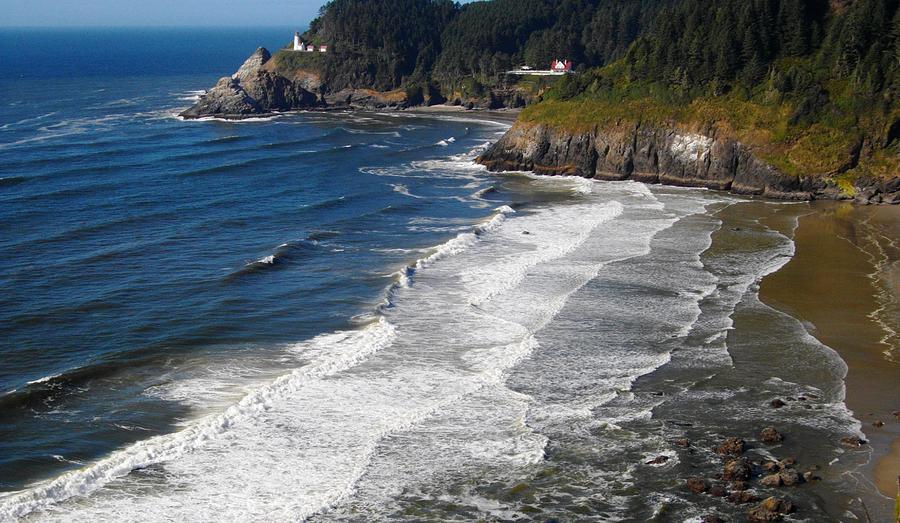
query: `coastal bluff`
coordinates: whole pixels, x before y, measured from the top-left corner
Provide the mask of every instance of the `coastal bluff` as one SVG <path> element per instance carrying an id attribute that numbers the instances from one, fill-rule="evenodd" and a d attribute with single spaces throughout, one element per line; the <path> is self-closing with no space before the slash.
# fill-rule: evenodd
<path id="1" fill-rule="evenodd" d="M 245 61 L 234 75 L 220 79 L 216 85 L 201 96 L 195 105 L 179 114 L 182 118 L 193 119 L 208 117 L 217 117 L 231 119 L 239 119 L 253 117 L 272 112 L 314 107 L 319 103 L 318 96 L 299 83 L 281 75 L 267 67 L 273 57 L 267 49 L 260 47 Z"/>
<path id="2" fill-rule="evenodd" d="M 752 148 L 732 138 L 720 135 L 713 129 L 683 129 L 678 126 L 645 125 L 639 122 L 621 122 L 584 131 L 572 131 L 545 124 L 520 120 L 498 141 L 476 160 L 491 171 L 530 171 L 540 175 L 566 175 L 605 180 L 634 180 L 647 183 L 706 188 L 744 195 L 753 195 L 782 200 L 854 199 L 860 203 L 900 203 L 900 175 L 884 178 L 860 176 L 853 181 L 852 194 L 837 184 L 829 173 L 802 177 L 786 174 L 756 156 Z M 847 160 L 847 168 L 851 168 L 855 160 L 852 154 Z"/>
<path id="3" fill-rule="evenodd" d="M 284 49 L 274 55 L 261 46 L 248 58 L 232 76 L 221 78 L 214 87 L 205 92 L 193 106 L 178 114 L 184 119 L 216 118 L 236 120 L 264 116 L 288 111 L 356 109 L 367 110 L 399 109 L 440 104 L 450 104 L 471 109 L 520 108 L 539 100 L 546 86 L 535 87 L 512 77 L 476 95 L 450 89 L 445 93 L 435 86 L 380 91 L 362 79 L 350 88 L 344 81 L 326 80 L 329 75 L 327 65 L 309 59 L 323 59 L 317 56 L 308 57 L 302 52 L 300 57 L 311 62 L 300 67 L 290 61 L 298 55 Z"/>

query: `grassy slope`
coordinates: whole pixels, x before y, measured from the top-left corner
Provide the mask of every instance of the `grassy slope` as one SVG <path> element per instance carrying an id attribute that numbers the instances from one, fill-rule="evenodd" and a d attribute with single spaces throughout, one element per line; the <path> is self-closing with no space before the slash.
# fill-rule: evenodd
<path id="1" fill-rule="evenodd" d="M 299 52 L 287 49 L 281 49 L 274 53 L 269 65 L 275 73 L 292 79 L 297 71 L 307 71 L 316 73 L 320 73 L 323 69 L 325 65 L 325 54 L 317 52 L 310 53 L 304 52 Z"/>

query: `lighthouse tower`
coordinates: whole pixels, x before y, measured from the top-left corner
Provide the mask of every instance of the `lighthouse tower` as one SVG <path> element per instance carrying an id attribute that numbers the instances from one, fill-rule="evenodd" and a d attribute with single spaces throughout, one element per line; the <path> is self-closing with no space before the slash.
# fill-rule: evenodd
<path id="1" fill-rule="evenodd" d="M 305 51 L 305 47 L 303 43 L 300 39 L 300 34 L 299 32 L 295 32 L 293 43 L 293 50 L 296 51 Z"/>

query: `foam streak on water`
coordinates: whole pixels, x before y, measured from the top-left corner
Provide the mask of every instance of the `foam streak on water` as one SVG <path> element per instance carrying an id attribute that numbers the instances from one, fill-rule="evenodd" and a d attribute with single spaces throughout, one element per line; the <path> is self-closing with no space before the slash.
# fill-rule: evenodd
<path id="1" fill-rule="evenodd" d="M 506 207 L 474 232 L 463 234 L 416 263 L 416 280 L 393 296 L 395 304 L 377 323 L 361 331 L 322 336 L 291 352 L 308 362 L 297 370 L 253 392 L 223 414 L 203 419 L 179 433 L 143 441 L 87 468 L 3 500 L 4 515 L 13 516 L 49 508 L 48 517 L 72 518 L 126 517 L 139 513 L 150 519 L 168 519 L 185 510 L 183 517 L 283 520 L 305 518 L 346 502 L 363 488 L 368 505 L 403 483 L 413 482 L 422 470 L 396 475 L 399 462 L 384 463 L 386 456 L 454 444 L 463 436 L 467 454 L 482 466 L 522 465 L 542 460 L 545 438 L 524 424 L 529 398 L 504 387 L 505 372 L 528 357 L 537 346 L 534 336 L 560 311 L 568 299 L 610 263 L 646 253 L 651 238 L 685 214 L 703 211 L 701 202 L 678 213 L 667 212 L 642 185 L 611 184 L 578 202 L 549 206 L 519 216 Z M 414 432 L 424 425 L 450 423 L 458 438 L 422 439 L 400 449 L 391 449 L 395 435 Z M 149 480 L 146 473 L 126 474 L 153 465 L 161 465 L 163 483 L 137 499 L 130 493 Z M 624 367 L 620 387 L 665 362 L 664 356 Z M 446 470 L 467 466 L 463 455 L 429 455 L 425 462 Z M 507 430 L 484 419 L 485 411 L 494 411 L 496 420 L 513 419 Z M 53 504 L 84 494 L 91 497 L 60 505 Z M 381 478 L 376 484 L 358 484 L 365 477 Z M 621 219 L 625 208 L 640 221 Z"/>

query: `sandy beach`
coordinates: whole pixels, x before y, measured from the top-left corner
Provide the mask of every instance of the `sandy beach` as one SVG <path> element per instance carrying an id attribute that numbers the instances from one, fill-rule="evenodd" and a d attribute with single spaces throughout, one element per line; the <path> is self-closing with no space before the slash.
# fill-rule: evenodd
<path id="1" fill-rule="evenodd" d="M 764 302 L 802 320 L 811 334 L 839 353 L 848 366 L 846 403 L 860 422 L 869 444 L 856 451 L 872 453 L 864 472 L 883 494 L 892 499 L 896 496 L 900 463 L 900 386 L 900 352 L 897 341 L 897 303 L 900 278 L 900 252 L 895 242 L 900 236 L 900 207 L 876 206 L 867 207 L 835 202 L 813 202 L 808 213 L 801 213 L 795 235 L 796 255 L 783 269 L 767 277 L 762 283 L 760 295 Z"/>

